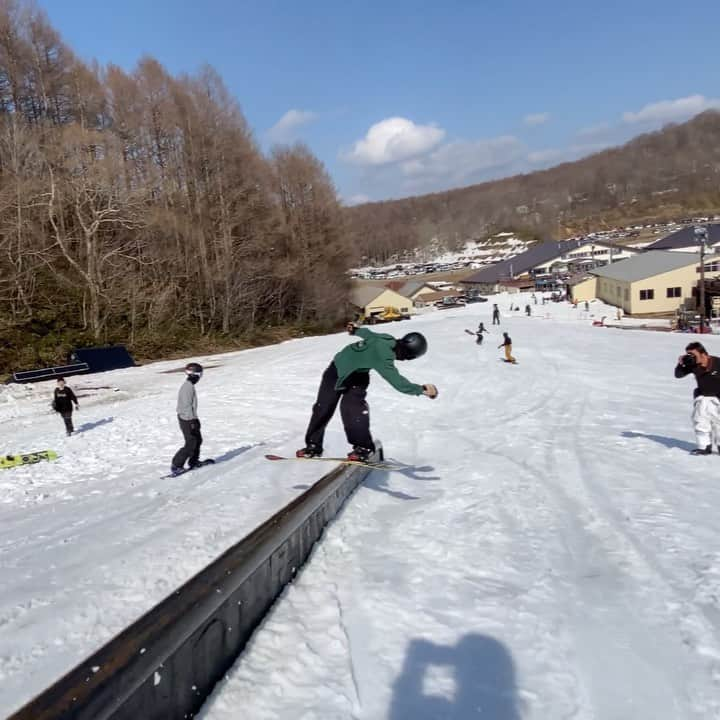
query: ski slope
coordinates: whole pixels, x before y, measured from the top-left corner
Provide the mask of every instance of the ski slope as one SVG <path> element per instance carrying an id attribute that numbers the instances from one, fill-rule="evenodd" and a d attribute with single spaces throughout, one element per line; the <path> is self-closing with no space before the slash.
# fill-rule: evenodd
<path id="1" fill-rule="evenodd" d="M 471 305 L 380 328 L 398 334 L 417 328 L 429 337 L 429 355 L 399 367 L 411 380 L 438 384 L 438 400 L 403 396 L 374 376 L 369 395 L 373 428 L 390 456 L 410 465 L 401 472 L 374 472 L 358 491 L 202 713 L 203 720 L 255 719 L 436 718 L 659 720 L 720 718 L 720 457 L 689 457 L 694 442 L 689 417 L 694 380 L 672 378 L 672 369 L 689 336 L 593 327 L 586 314 L 565 304 L 533 305 L 536 318 L 507 313 L 510 297 L 499 296 L 503 325 L 513 338 L 517 367 L 500 362 L 500 331 L 490 325 L 491 303 Z M 341 334 L 199 359 L 208 369 L 197 388 L 207 454 L 219 463 L 172 480 L 162 478 L 180 441 L 174 409 L 182 362 L 169 362 L 71 380 L 81 402 L 77 436 L 64 439 L 61 419 L 47 410 L 52 384 L 0 387 L 0 426 L 7 451 L 53 448 L 62 456 L 59 461 L 0 472 L 0 717 L 15 709 L 218 555 L 318 477 L 325 468 L 308 463 L 267 463 L 264 452 L 288 453 L 299 447 L 321 372 L 335 352 L 352 340 Z M 346 452 L 338 417 L 326 437 L 328 454 Z M 482 319 L 491 332 L 481 348 L 464 331 Z M 614 317 L 613 311 L 593 302 L 592 315 Z M 720 356 L 720 338 L 705 337 L 709 349 Z"/>

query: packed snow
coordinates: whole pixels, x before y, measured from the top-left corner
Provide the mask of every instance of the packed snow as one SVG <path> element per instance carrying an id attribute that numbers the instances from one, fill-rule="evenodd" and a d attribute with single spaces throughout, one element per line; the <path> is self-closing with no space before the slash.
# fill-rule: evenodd
<path id="1" fill-rule="evenodd" d="M 438 400 L 400 395 L 375 375 L 369 394 L 373 428 L 389 456 L 406 465 L 396 472 L 373 472 L 345 508 L 253 638 L 246 652 L 204 707 L 202 720 L 295 719 L 573 718 L 579 720 L 681 720 L 720 718 L 720 569 L 718 456 L 690 457 L 694 441 L 690 420 L 693 379 L 675 380 L 671 371 L 689 335 L 591 326 L 615 310 L 592 302 L 590 314 L 563 303 L 532 306 L 533 317 L 507 311 L 511 301 L 524 307 L 530 296 L 499 296 L 502 327 L 490 326 L 491 301 L 378 328 L 396 334 L 418 329 L 429 337 L 429 353 L 399 368 L 412 380 L 437 384 Z M 323 471 L 311 463 L 267 463 L 264 452 L 290 453 L 299 446 L 320 375 L 334 353 L 353 339 L 334 335 L 197 360 L 208 368 L 197 388 L 205 443 L 203 452 L 220 462 L 172 480 L 163 477 L 181 440 L 173 410 L 183 362 L 169 362 L 69 380 L 81 399 L 77 436 L 64 439 L 61 420 L 48 409 L 52 383 L 0 388 L 0 419 L 7 452 L 52 448 L 62 456 L 55 462 L 0 471 L 0 716 L 20 706 L 313 482 Z M 347 451 L 338 417 L 326 437 L 328 454 Z M 500 361 L 501 330 L 511 333 L 516 367 Z M 481 347 L 467 334 L 481 319 L 490 331 Z M 720 355 L 720 337 L 705 336 L 710 351 Z"/>

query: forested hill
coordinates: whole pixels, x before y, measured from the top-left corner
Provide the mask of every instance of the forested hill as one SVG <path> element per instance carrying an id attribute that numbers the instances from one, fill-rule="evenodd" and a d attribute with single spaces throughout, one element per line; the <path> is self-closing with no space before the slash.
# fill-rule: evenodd
<path id="1" fill-rule="evenodd" d="M 352 244 L 358 256 L 383 261 L 396 252 L 424 245 L 437 235 L 451 250 L 454 242 L 483 236 L 500 229 L 515 229 L 542 236 L 564 237 L 647 219 L 668 219 L 690 214 L 720 210 L 720 111 L 706 111 L 684 124 L 670 125 L 659 131 L 640 136 L 624 145 L 546 170 L 439 193 L 392 201 L 371 203 L 345 209 Z"/>
<path id="2" fill-rule="evenodd" d="M 332 324 L 343 316 L 349 284 L 345 274 L 349 261 L 340 205 L 334 187 L 321 163 L 303 146 L 279 149 L 268 158 L 260 152 L 236 100 L 210 67 L 193 76 L 173 77 L 156 59 L 144 58 L 133 71 L 87 64 L 78 58 L 31 1 L 11 0 L 0 3 L 0 339 L 0 372 L 62 360 L 71 346 L 124 341 L 141 357 L 210 347 L 215 337 L 219 344 L 272 329 Z"/>

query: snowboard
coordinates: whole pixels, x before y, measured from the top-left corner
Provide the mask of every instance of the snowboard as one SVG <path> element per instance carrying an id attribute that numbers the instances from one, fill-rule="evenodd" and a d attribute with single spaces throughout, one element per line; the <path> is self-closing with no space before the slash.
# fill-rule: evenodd
<path id="1" fill-rule="evenodd" d="M 38 451 L 13 455 L 0 456 L 0 469 L 7 469 L 17 467 L 23 465 L 37 463 L 44 460 L 52 461 L 58 458 L 57 452 L 50 450 Z"/>
<path id="2" fill-rule="evenodd" d="M 192 467 L 184 468 L 178 473 L 173 475 L 172 473 L 163 477 L 165 478 L 175 478 L 179 477 L 184 474 L 192 471 L 207 465 L 215 464 L 215 459 L 208 458 L 201 461 L 196 465 Z"/>
<path id="3" fill-rule="evenodd" d="M 266 454 L 265 459 L 272 461 L 318 461 L 333 462 L 341 464 L 352 465 L 367 467 L 374 469 L 394 469 L 395 466 L 385 463 L 381 461 L 377 462 L 366 462 L 354 460 L 349 460 L 345 457 L 289 457 L 270 454 Z"/>
<path id="4" fill-rule="evenodd" d="M 511 361 L 504 358 L 500 358 L 501 361 L 508 364 L 517 364 L 519 363 L 515 360 L 516 361 Z"/>

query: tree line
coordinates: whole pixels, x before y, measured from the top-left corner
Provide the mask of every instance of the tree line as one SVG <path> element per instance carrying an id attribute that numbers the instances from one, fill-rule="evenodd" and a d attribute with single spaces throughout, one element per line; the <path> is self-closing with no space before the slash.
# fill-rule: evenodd
<path id="1" fill-rule="evenodd" d="M 720 211 L 720 112 L 708 111 L 683 124 L 670 125 L 659 131 L 642 135 L 621 146 L 546 170 L 439 193 L 393 201 L 371 203 L 345 209 L 351 243 L 358 257 L 382 262 L 400 253 L 439 240 L 450 250 L 469 239 L 483 238 L 497 231 L 512 228 L 546 239 L 557 239 L 636 222 L 675 219 L 691 214 L 704 214 Z"/>
<path id="2" fill-rule="evenodd" d="M 125 342 L 150 354 L 186 345 L 190 337 L 236 336 L 269 326 L 333 324 L 345 310 L 349 256 L 342 211 L 333 184 L 322 164 L 302 145 L 275 148 L 267 158 L 260 152 L 239 106 L 212 67 L 204 67 L 198 74 L 173 77 L 158 61 L 146 56 L 133 72 L 82 62 L 63 41 L 42 12 L 21 0 L 0 0 L 0 335 L 5 336 L 0 361 L 29 364 L 42 360 L 60 360 L 69 343 Z"/>

